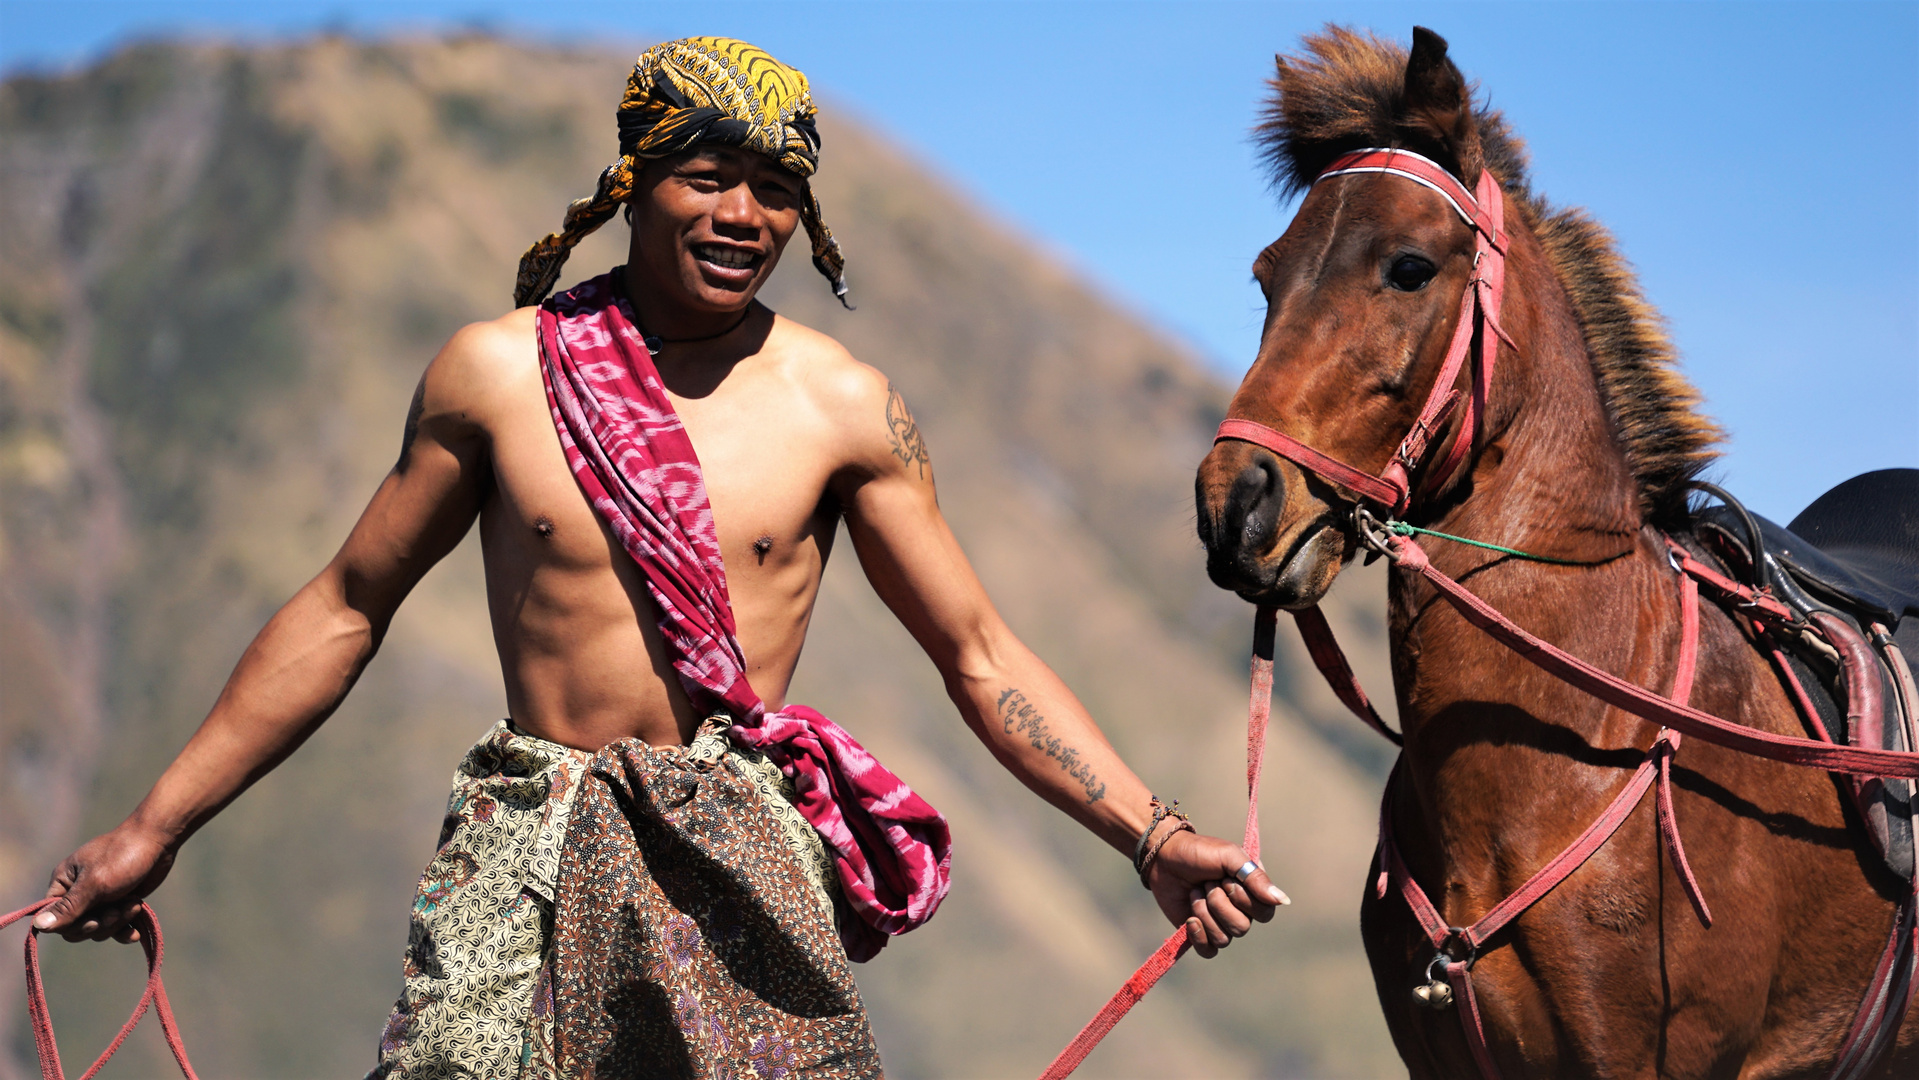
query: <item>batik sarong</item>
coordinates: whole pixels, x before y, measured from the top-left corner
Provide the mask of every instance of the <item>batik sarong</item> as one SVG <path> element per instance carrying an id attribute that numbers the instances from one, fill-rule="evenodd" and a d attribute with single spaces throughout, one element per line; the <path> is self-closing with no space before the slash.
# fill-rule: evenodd
<path id="1" fill-rule="evenodd" d="M 711 728 L 684 751 L 658 749 L 628 738 L 597 753 L 574 809 L 561 861 L 551 970 L 556 1058 L 561 1074 L 570 1077 L 847 1078 L 880 1076 L 879 1058 L 829 906 L 790 847 L 790 836 L 772 813 L 759 778 L 737 763 L 745 755 L 729 748 L 722 728 Z M 817 867 L 827 869 L 822 847 Z"/>
<path id="2" fill-rule="evenodd" d="M 690 746 L 659 749 L 626 739 L 593 754 L 517 733 L 503 720 L 466 754 L 455 775 L 438 849 L 417 887 L 404 963 L 404 988 L 381 1037 L 379 1062 L 368 1079 L 708 1076 L 877 1076 L 878 1064 L 843 954 L 835 945 L 831 863 L 818 835 L 794 809 L 792 785 L 763 754 L 731 744 L 720 724 L 705 725 Z M 699 842 L 684 839 L 667 819 L 704 821 L 717 814 L 745 841 L 734 846 L 749 872 L 742 874 L 684 858 Z M 575 1015 L 583 994 L 616 1015 L 593 1019 L 593 1046 L 556 1023 L 556 944 L 575 983 L 557 997 Z M 606 917 L 655 949 L 637 985 L 626 978 L 635 950 L 612 956 L 599 949 Z M 555 934 L 555 912 L 590 909 L 612 894 L 591 891 L 616 878 L 625 882 L 622 894 L 647 902 L 604 909 L 579 930 Z M 715 982 L 710 941 L 757 974 L 738 992 Z M 634 997 L 675 1003 L 667 1012 L 621 1004 Z M 794 941 L 809 941 L 817 948 L 795 958 Z M 782 1022 L 790 1002 L 805 1022 Z M 607 835 L 624 826 L 629 842 Z M 671 890 L 649 886 L 663 875 Z"/>

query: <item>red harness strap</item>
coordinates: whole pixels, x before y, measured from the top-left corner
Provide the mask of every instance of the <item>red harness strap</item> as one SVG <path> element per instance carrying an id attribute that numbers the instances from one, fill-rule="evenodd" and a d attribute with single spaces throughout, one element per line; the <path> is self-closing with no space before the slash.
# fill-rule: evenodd
<path id="1" fill-rule="evenodd" d="M 1733 723 L 1685 705 L 1667 700 L 1597 668 L 1531 635 L 1451 578 L 1431 566 L 1425 552 L 1411 538 L 1393 536 L 1390 557 L 1399 567 L 1419 574 L 1437 589 L 1441 597 L 1471 623 L 1530 663 L 1613 706 L 1653 722 L 1754 756 L 1858 776 L 1919 778 L 1919 753 L 1840 745 L 1774 734 Z M 1694 563 L 1688 558 L 1681 563 L 1690 579 Z"/>
<path id="2" fill-rule="evenodd" d="M 148 977 L 145 989 L 130 1016 L 117 1035 L 79 1080 L 91 1080 L 119 1049 L 151 1006 L 158 1016 L 167 1044 L 187 1080 L 199 1080 L 190 1064 L 160 974 L 164 948 L 160 926 L 149 905 L 142 905 L 131 921 L 141 934 L 141 944 L 147 959 Z M 65 1080 L 53 1031 L 40 972 L 37 939 L 41 931 L 31 927 L 24 942 L 28 1008 L 43 1080 Z M 56 898 L 49 898 L 0 917 L 0 928 L 36 913 L 54 903 Z"/>
<path id="3" fill-rule="evenodd" d="M 1292 612 L 1297 628 L 1313 662 L 1341 702 L 1356 716 L 1395 745 L 1403 745 L 1403 736 L 1389 728 L 1373 706 L 1347 661 L 1320 608 L 1316 605 Z"/>
<path id="4" fill-rule="evenodd" d="M 1377 895 L 1382 897 L 1393 882 L 1437 952 L 1432 966 L 1442 968 L 1461 1008 L 1462 1027 L 1478 1068 L 1486 1080 L 1498 1080 L 1471 980 L 1471 968 L 1486 941 L 1572 874 L 1619 829 L 1650 787 L 1655 787 L 1659 833 L 1698 917 L 1708 927 L 1713 919 L 1682 846 L 1671 795 L 1671 761 L 1687 730 L 1703 739 L 1774 760 L 1866 776 L 1919 776 L 1919 754 L 1834 746 L 1795 675 L 1774 647 L 1773 656 L 1797 705 L 1824 741 L 1790 738 L 1732 724 L 1686 705 L 1697 664 L 1699 583 L 1703 581 L 1758 620 L 1792 621 L 1791 612 L 1769 597 L 1721 576 L 1672 544 L 1681 590 L 1681 641 L 1673 692 L 1669 701 L 1604 672 L 1531 635 L 1432 565 L 1412 538 L 1392 536 L 1389 558 L 1401 567 L 1419 573 L 1466 619 L 1531 663 L 1618 708 L 1664 724 L 1641 765 L 1592 825 L 1521 887 L 1467 927 L 1450 926 L 1406 868 L 1393 839 L 1390 802 L 1399 772 L 1396 766 L 1382 801 Z M 1831 1076 L 1836 1080 L 1863 1076 L 1892 1042 L 1914 989 L 1914 960 L 1919 954 L 1919 894 L 1904 896 L 1888 944 L 1870 979 Z M 1379 723 L 1321 615 L 1299 617 L 1316 665 L 1352 711 L 1371 725 Z"/>
<path id="5" fill-rule="evenodd" d="M 1462 1022 L 1471 1052 L 1484 1078 L 1497 1080 L 1499 1073 L 1487 1046 L 1477 998 L 1471 980 L 1471 968 L 1485 942 L 1569 877 L 1619 830 L 1641 802 L 1648 788 L 1657 788 L 1656 813 L 1660 835 L 1700 922 L 1710 928 L 1712 916 L 1685 854 L 1673 812 L 1670 763 L 1683 736 L 1663 727 L 1628 782 L 1580 836 L 1515 891 L 1464 928 L 1449 925 L 1406 867 L 1395 845 L 1391 823 L 1392 794 L 1396 787 L 1397 766 L 1387 784 L 1381 805 L 1379 873 L 1375 893 L 1383 899 L 1390 881 L 1397 882 L 1401 894 L 1437 952 L 1431 967 L 1442 967 L 1460 1007 Z M 1679 656 L 1670 699 L 1682 704 L 1688 700 L 1694 679 L 1698 648 L 1698 588 L 1691 578 L 1682 578 L 1682 619 Z"/>
<path id="6" fill-rule="evenodd" d="M 1175 931 L 1133 974 L 1045 1070 L 1040 1080 L 1064 1080 L 1118 1023 L 1139 1002 L 1191 946 L 1184 926 Z M 1243 848 L 1253 861 L 1259 860 L 1258 798 L 1267 728 L 1270 717 L 1276 609 L 1262 606 L 1256 612 L 1247 736 L 1247 772 L 1248 804 Z"/>

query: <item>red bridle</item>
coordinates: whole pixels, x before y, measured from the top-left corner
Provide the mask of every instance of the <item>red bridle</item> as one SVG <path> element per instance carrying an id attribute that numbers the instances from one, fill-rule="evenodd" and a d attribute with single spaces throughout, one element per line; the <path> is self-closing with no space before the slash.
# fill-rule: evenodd
<path id="1" fill-rule="evenodd" d="M 1409 508 L 1415 487 L 1413 476 L 1427 456 L 1430 441 L 1463 400 L 1466 409 L 1450 446 L 1424 479 L 1424 491 L 1435 491 L 1450 478 L 1482 435 L 1498 337 L 1512 344 L 1499 323 L 1509 237 L 1503 228 L 1503 203 L 1499 184 L 1488 169 L 1480 173 L 1477 197 L 1440 165 L 1416 153 L 1402 149 L 1378 148 L 1355 151 L 1336 159 L 1315 182 L 1348 174 L 1371 173 L 1395 175 L 1414 181 L 1442 196 L 1476 234 L 1474 269 L 1461 298 L 1459 315 L 1446 357 L 1419 416 L 1384 468 L 1374 475 L 1327 455 L 1284 433 L 1251 420 L 1229 417 L 1219 427 L 1215 442 L 1233 438 L 1258 445 L 1397 515 Z M 1455 387 L 1462 368 L 1472 360 L 1474 339 L 1480 344 L 1468 396 Z"/>

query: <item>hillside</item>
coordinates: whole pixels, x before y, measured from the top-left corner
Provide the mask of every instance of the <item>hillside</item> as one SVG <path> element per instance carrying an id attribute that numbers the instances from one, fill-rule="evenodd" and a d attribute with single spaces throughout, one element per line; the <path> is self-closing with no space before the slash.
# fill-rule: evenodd
<path id="1" fill-rule="evenodd" d="M 330 38 L 271 48 L 158 43 L 129 48 L 84 72 L 0 84 L 0 755 L 0 903 L 37 897 L 53 860 L 124 815 L 201 718 L 249 637 L 333 552 L 394 456 L 411 385 L 451 331 L 508 305 L 515 261 L 614 154 L 612 110 L 631 56 L 542 48 L 476 36 L 370 44 Z M 1221 835 L 1239 827 L 1247 607 L 1208 585 L 1191 527 L 1191 479 L 1228 394 L 1188 356 L 829 105 L 819 195 L 847 251 L 856 312 L 841 311 L 801 257 L 775 277 L 765 299 L 886 371 L 912 403 L 934 454 L 945 512 L 1012 625 L 1082 696 L 1135 769 Z M 352 698 L 312 741 L 190 843 L 154 903 L 166 921 L 169 985 L 198 1066 L 206 1076 L 357 1075 L 397 989 L 408 902 L 459 754 L 504 708 L 472 537 L 416 590 Z M 959 723 L 935 672 L 869 590 L 846 546 L 828 574 L 793 697 L 834 715 L 953 820 L 956 886 L 938 918 L 858 971 L 892 1076 L 1034 1076 L 1166 930 L 1124 863 L 1004 775 Z M 1285 656 L 1264 802 L 1268 866 L 1297 903 L 1215 962 L 1186 961 L 1086 1065 L 1085 1076 L 1372 1076 L 1397 1071 L 1358 947 L 1356 902 L 1371 850 L 1381 756 L 1355 733 L 1294 651 Z M 68 1063 L 109 1036 L 139 986 L 135 950 L 54 942 L 45 961 Z M 1381 655 L 1378 576 L 1351 574 L 1330 612 L 1358 657 Z M 624 257 L 618 228 L 579 249 L 566 280 L 597 273 Z M 146 1030 L 106 1077 L 165 1074 L 159 1039 Z M 18 966 L 0 962 L 0 1016 L 20 1019 Z M 20 1022 L 0 1076 L 31 1074 L 32 1047 Z M 1362 672 L 1383 691 L 1383 663 Z"/>

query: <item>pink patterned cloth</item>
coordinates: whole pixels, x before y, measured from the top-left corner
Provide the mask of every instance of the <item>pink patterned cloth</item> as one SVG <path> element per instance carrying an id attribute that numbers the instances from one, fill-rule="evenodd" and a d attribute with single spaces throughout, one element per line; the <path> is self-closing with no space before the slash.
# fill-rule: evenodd
<path id="1" fill-rule="evenodd" d="M 546 391 L 565 455 L 581 489 L 643 571 L 675 669 L 695 708 L 707 713 L 723 710 L 733 716 L 732 739 L 766 753 L 796 785 L 798 809 L 834 852 L 840 885 L 858 920 L 844 920 L 840 932 L 849 957 L 862 962 L 877 954 L 889 937 L 917 927 L 931 917 L 949 888 L 950 836 L 946 819 L 881 764 L 848 733 L 814 709 L 791 705 L 772 715 L 747 680 L 709 500 L 696 452 L 663 387 L 636 320 L 609 272 L 546 300 L 537 316 Z"/>

